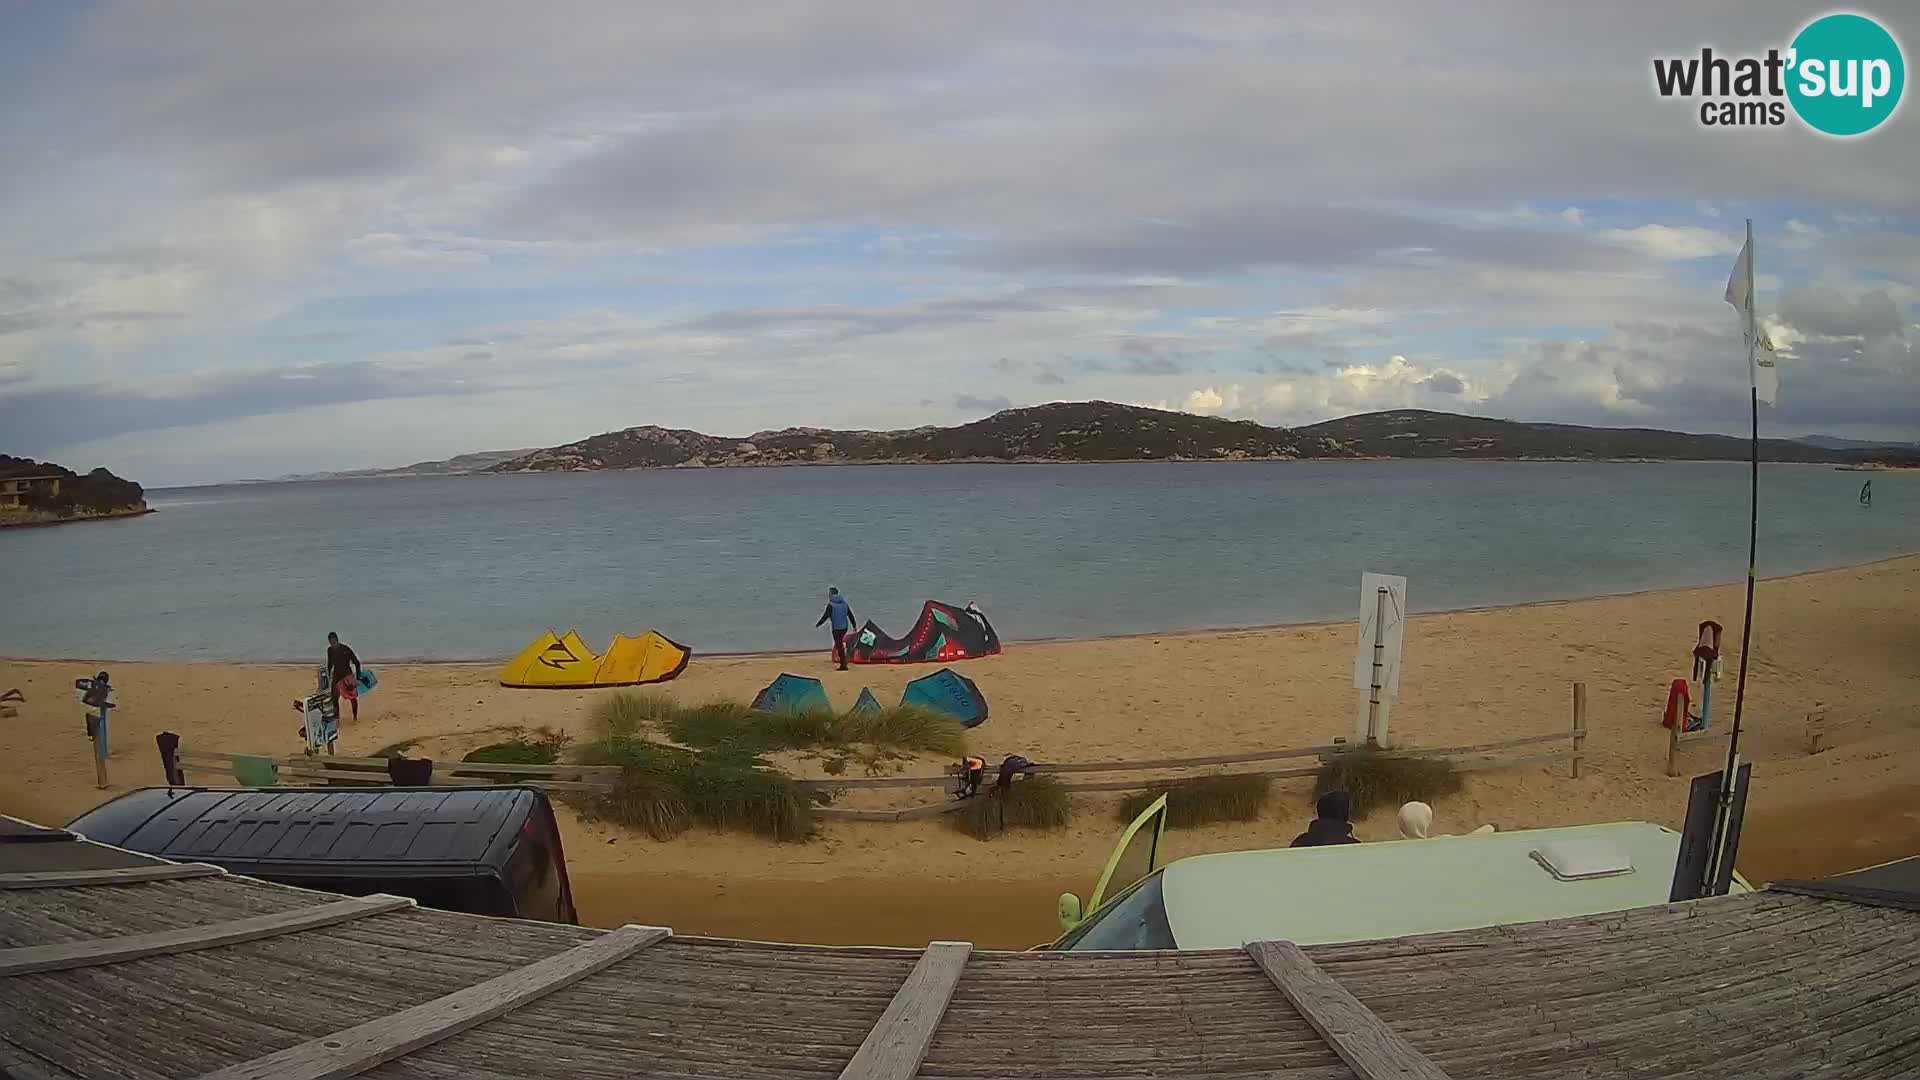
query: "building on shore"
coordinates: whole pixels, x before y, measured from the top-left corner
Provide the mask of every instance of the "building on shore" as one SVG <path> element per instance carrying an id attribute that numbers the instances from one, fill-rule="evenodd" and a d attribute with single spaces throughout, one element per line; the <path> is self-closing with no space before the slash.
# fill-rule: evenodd
<path id="1" fill-rule="evenodd" d="M 64 477 L 58 474 L 43 474 L 0 478 L 0 509 L 25 509 L 30 498 L 46 498 L 58 496 Z"/>

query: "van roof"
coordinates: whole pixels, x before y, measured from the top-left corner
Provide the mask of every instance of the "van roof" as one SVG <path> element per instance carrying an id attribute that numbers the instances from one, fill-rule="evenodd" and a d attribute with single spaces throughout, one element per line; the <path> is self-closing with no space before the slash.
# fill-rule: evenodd
<path id="1" fill-rule="evenodd" d="M 402 866 L 415 873 L 454 873 L 504 865 L 516 835 L 543 794 L 528 787 L 344 789 L 339 787 L 246 789 L 146 788 L 133 790 L 75 819 L 68 827 L 89 839 L 180 861 L 207 861 L 241 872 L 278 873 L 323 872 L 334 876 L 378 873 Z"/>
<path id="2" fill-rule="evenodd" d="M 1261 938 L 1284 938 L 1304 945 L 1377 939 L 1587 915 L 1664 903 L 1668 901 L 1681 841 L 1677 833 L 1649 822 L 1617 823 L 1305 848 L 1211 854 L 1179 859 L 1164 868 L 1163 896 L 1170 927 L 1181 949 L 1234 948 Z M 1551 845 L 1568 851 L 1603 852 L 1631 865 L 1631 871 L 1584 880 L 1560 880 L 1530 854 Z M 1736 879 L 1734 892 L 1747 891 L 1746 882 Z"/>

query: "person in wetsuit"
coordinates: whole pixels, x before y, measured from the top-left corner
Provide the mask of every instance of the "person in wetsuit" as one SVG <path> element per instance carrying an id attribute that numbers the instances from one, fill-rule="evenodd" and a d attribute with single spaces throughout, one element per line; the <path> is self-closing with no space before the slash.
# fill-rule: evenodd
<path id="1" fill-rule="evenodd" d="M 815 627 L 830 621 L 833 639 L 833 655 L 839 670 L 847 670 L 848 647 L 845 638 L 852 628 L 855 616 L 849 604 L 836 588 L 830 586 L 826 606 Z"/>
<path id="2" fill-rule="evenodd" d="M 337 717 L 340 699 L 344 696 L 350 701 L 353 719 L 357 720 L 361 662 L 351 647 L 340 641 L 336 632 L 327 634 L 328 646 L 326 651 L 325 668 L 329 677 L 331 701 L 334 713 Z"/>

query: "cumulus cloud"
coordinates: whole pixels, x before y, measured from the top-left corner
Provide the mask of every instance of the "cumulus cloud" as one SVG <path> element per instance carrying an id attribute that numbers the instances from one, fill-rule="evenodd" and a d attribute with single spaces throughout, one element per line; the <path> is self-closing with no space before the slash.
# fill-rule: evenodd
<path id="1" fill-rule="evenodd" d="M 1604 230 L 1602 235 L 1614 243 L 1649 258 L 1664 260 L 1689 260 L 1713 256 L 1732 256 L 1738 253 L 1741 241 L 1729 234 L 1697 226 L 1676 226 L 1660 224 L 1644 224 L 1633 228 Z"/>
<path id="2" fill-rule="evenodd" d="M 1920 143 L 1892 131 L 1842 148 L 1801 130 L 1710 133 L 1647 88 L 1646 58 L 1746 29 L 1759 46 L 1805 21 L 1787 0 L 1708 0 L 1623 19 L 1610 9 L 1502 3 L 1350 5 L 1311 17 L 1227 1 L 1178 7 L 1116 0 L 1098 13 L 1001 5 L 933 12 L 866 0 L 751 4 L 726 18 L 678 5 L 582 0 L 539 9 L 497 0 L 433 6 L 413 20 L 278 0 L 181 8 L 108 1 L 38 8 L 0 37 L 0 136 L 0 422 L 9 438 L 59 439 L 34 405 L 98 406 L 126 453 L 159 446 L 143 408 L 244 441 L 281 386 L 353 371 L 354 394 L 402 403 L 452 386 L 481 445 L 523 445 L 527 430 L 654 421 L 742 430 L 804 422 L 896 427 L 1032 389 L 1305 421 L 1372 406 L 1501 409 L 1538 418 L 1737 425 L 1741 370 L 1721 371 L 1733 321 L 1718 293 L 1746 216 L 1761 229 L 1763 309 L 1784 356 L 1781 421 L 1846 433 L 1847 420 L 1920 434 L 1920 392 L 1909 353 L 1920 300 Z M 415 457 L 473 449 L 436 425 L 396 442 L 390 413 L 355 399 L 352 410 L 270 414 Z M 1538 117 L 1552 115 L 1557 139 L 1542 153 Z"/>

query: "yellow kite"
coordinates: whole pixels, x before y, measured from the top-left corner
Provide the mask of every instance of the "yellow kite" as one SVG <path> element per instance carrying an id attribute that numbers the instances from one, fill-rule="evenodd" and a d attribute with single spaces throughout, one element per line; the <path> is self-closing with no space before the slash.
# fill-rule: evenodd
<path id="1" fill-rule="evenodd" d="M 681 673 L 690 661 L 692 650 L 652 630 L 636 637 L 616 633 L 604 655 L 594 653 L 573 629 L 559 637 L 548 629 L 506 663 L 499 678 L 502 686 L 522 688 L 585 688 L 635 685 L 668 681 Z"/>

